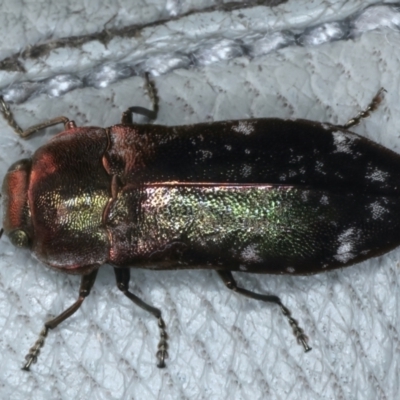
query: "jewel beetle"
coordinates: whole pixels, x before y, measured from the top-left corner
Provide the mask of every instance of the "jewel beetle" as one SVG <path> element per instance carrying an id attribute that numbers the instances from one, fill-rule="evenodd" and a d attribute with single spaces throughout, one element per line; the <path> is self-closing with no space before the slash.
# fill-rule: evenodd
<path id="1" fill-rule="evenodd" d="M 145 303 L 129 290 L 130 268 L 143 268 L 157 270 L 180 269 L 214 269 L 228 288 L 247 297 L 277 304 L 287 318 L 299 343 L 309 352 L 308 339 L 279 297 L 252 292 L 237 285 L 231 271 L 271 274 L 312 274 L 351 265 L 386 252 L 400 245 L 400 155 L 348 130 L 378 106 L 384 93 L 382 88 L 366 109 L 342 126 L 305 120 L 287 120 L 272 118 L 214 122 L 183 126 L 167 126 L 132 123 L 132 112 L 154 118 L 157 112 L 133 106 L 123 114 L 121 124 L 107 128 L 78 126 L 66 117 L 59 117 L 24 131 L 17 125 L 7 104 L 0 100 L 3 116 L 23 139 L 39 130 L 62 122 L 65 129 L 36 151 L 31 158 L 18 161 L 9 168 L 2 186 L 4 232 L 15 246 L 28 248 L 43 264 L 66 273 L 83 275 L 77 301 L 57 317 L 47 322 L 26 358 L 24 369 L 28 370 L 36 360 L 48 332 L 77 311 L 93 286 L 99 267 L 107 263 L 114 267 L 118 289 L 137 305 L 157 318 L 160 334 L 157 356 L 159 367 L 164 367 L 168 349 L 166 328 L 159 309 Z"/>

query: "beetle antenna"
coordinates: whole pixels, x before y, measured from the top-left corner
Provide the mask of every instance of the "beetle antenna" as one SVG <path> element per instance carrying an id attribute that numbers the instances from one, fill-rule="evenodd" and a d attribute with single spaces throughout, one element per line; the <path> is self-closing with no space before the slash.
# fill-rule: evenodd
<path id="1" fill-rule="evenodd" d="M 376 110 L 382 101 L 384 96 L 384 93 L 386 93 L 386 90 L 382 87 L 373 98 L 367 107 L 363 110 L 359 112 L 356 116 L 352 118 L 345 124 L 341 126 L 342 128 L 347 129 L 359 124 L 361 120 L 371 115 L 372 112 Z"/>

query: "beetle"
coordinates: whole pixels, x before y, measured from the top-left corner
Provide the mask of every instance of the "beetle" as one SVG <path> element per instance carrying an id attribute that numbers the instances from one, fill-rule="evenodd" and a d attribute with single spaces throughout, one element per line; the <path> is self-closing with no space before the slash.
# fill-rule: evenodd
<path id="1" fill-rule="evenodd" d="M 287 120 L 272 118 L 214 122 L 183 126 L 140 125 L 133 122 L 132 112 L 154 118 L 156 111 L 133 106 L 123 113 L 121 124 L 106 128 L 80 127 L 65 117 L 59 117 L 23 131 L 16 123 L 7 104 L 0 98 L 3 116 L 23 139 L 48 126 L 63 123 L 65 129 L 36 151 L 31 158 L 18 161 L 9 168 L 2 186 L 4 211 L 3 230 L 15 246 L 28 248 L 45 265 L 65 273 L 82 275 L 78 300 L 57 317 L 45 323 L 37 341 L 29 351 L 23 369 L 28 370 L 37 358 L 48 332 L 77 311 L 93 286 L 99 266 L 107 263 L 113 265 L 118 289 L 137 305 L 157 318 L 160 334 L 157 356 L 159 367 L 164 367 L 168 355 L 167 332 L 160 310 L 145 303 L 129 290 L 130 267 L 159 270 L 203 268 L 215 270 L 228 289 L 253 299 L 277 304 L 288 320 L 298 341 L 307 353 L 310 349 L 307 336 L 278 296 L 255 293 L 237 285 L 231 272 L 307 275 L 351 265 L 386 252 L 399 245 L 400 221 L 400 155 L 348 130 L 378 106 L 382 99 L 382 88 L 366 109 L 342 126 L 305 120 Z M 156 99 L 154 88 L 149 84 L 150 95 Z"/>

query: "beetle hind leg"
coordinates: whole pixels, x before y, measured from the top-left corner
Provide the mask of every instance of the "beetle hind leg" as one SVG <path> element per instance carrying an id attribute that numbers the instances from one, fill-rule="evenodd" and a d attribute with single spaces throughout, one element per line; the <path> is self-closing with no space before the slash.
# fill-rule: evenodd
<path id="1" fill-rule="evenodd" d="M 385 88 L 380 88 L 376 95 L 374 96 L 372 100 L 366 108 L 358 113 L 355 117 L 350 119 L 347 123 L 341 126 L 342 128 L 347 129 L 348 129 L 359 124 L 361 120 L 369 116 L 372 112 L 376 110 L 380 104 L 383 98 L 384 92 L 386 92 Z"/>
<path id="2" fill-rule="evenodd" d="M 297 342 L 303 346 L 305 353 L 311 350 L 308 344 L 308 339 L 303 330 L 298 324 L 296 320 L 291 316 L 291 313 L 288 308 L 283 305 L 279 297 L 272 295 L 264 295 L 260 294 L 238 287 L 237 284 L 230 271 L 216 271 L 228 289 L 232 290 L 247 297 L 265 302 L 275 303 L 279 306 L 284 316 L 288 319 L 289 323 L 292 327 L 293 333 L 297 340 Z"/>
<path id="3" fill-rule="evenodd" d="M 158 360 L 157 366 L 160 368 L 165 368 L 165 359 L 168 358 L 168 341 L 167 343 L 168 336 L 166 330 L 166 326 L 161 314 L 161 311 L 157 308 L 150 306 L 128 290 L 129 286 L 130 276 L 130 270 L 126 268 L 114 268 L 117 284 L 118 289 L 126 296 L 138 306 L 144 310 L 148 312 L 158 319 L 158 325 L 160 332 L 160 340 L 158 346 L 158 350 L 156 355 Z"/>

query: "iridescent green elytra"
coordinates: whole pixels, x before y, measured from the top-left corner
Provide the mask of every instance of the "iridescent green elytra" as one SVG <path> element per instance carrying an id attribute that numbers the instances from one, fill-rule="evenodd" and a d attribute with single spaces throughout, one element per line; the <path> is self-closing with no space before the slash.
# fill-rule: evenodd
<path id="1" fill-rule="evenodd" d="M 127 236 L 132 241 L 130 247 L 143 257 L 142 267 L 147 263 L 149 268 L 162 269 L 199 268 L 223 268 L 227 264 L 231 270 L 262 273 L 272 273 L 305 274 L 360 261 L 370 256 L 369 252 L 396 243 L 396 234 L 400 232 L 400 203 L 394 197 L 330 191 L 285 185 L 188 185 L 171 183 L 147 186 L 141 195 L 141 216 L 140 229 L 129 231 Z M 125 192 L 116 202 L 111 214 L 110 223 L 115 212 L 122 219 L 129 217 L 130 192 Z M 169 263 L 165 253 L 154 254 L 154 249 L 168 249 Z M 398 216 L 391 224 L 387 224 L 387 215 Z M 388 241 L 387 232 L 391 233 L 392 242 Z M 135 257 L 132 251 L 127 257 Z"/>

